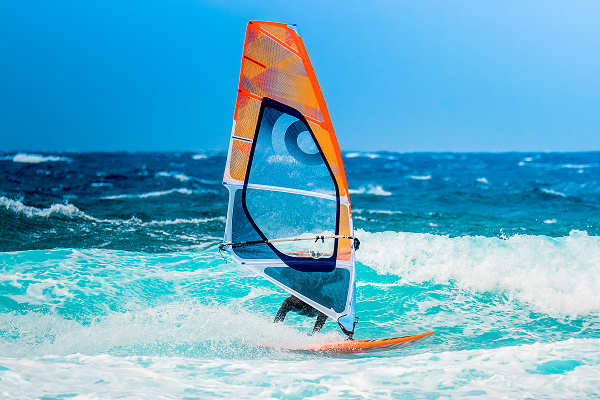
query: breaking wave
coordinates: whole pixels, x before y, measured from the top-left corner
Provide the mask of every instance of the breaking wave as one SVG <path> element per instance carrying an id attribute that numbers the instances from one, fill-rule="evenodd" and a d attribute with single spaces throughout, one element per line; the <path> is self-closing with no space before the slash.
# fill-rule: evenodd
<path id="1" fill-rule="evenodd" d="M 185 195 L 189 195 L 193 193 L 192 189 L 184 188 L 175 188 L 170 190 L 149 192 L 140 194 L 124 194 L 107 196 L 100 198 L 106 200 L 129 199 L 137 198 L 142 199 L 152 197 L 157 197 L 176 193 Z"/>
<path id="2" fill-rule="evenodd" d="M 391 196 L 392 194 L 391 192 L 384 190 L 382 186 L 380 185 L 368 185 L 365 187 L 366 186 L 361 186 L 357 189 L 349 189 L 349 193 L 354 194 L 366 194 L 380 196 Z"/>
<path id="3" fill-rule="evenodd" d="M 355 209 L 354 208 L 353 213 L 358 214 L 362 214 L 366 213 L 373 214 L 381 214 L 388 215 L 403 214 L 403 212 L 398 210 L 393 210 L 373 209 L 365 209 L 367 210 L 361 209 Z"/>
<path id="4" fill-rule="evenodd" d="M 38 154 L 22 153 L 18 153 L 13 156 L 6 156 L 1 159 L 7 160 L 11 160 L 17 163 L 28 163 L 35 164 L 47 162 L 60 162 L 58 161 L 67 162 L 71 162 L 71 158 L 52 155 L 48 155 L 46 156 Z"/>
<path id="5" fill-rule="evenodd" d="M 27 206 L 20 201 L 11 199 L 1 196 L 0 199 L 0 207 L 19 215 L 27 217 L 39 217 L 62 216 L 72 218 L 83 219 L 93 221 L 103 221 L 93 217 L 80 210 L 75 206 L 71 204 L 53 204 L 49 207 L 45 208 L 38 208 L 31 206 Z"/>
<path id="6" fill-rule="evenodd" d="M 156 177 L 166 177 L 175 179 L 181 182 L 186 182 L 192 179 L 188 176 L 180 172 L 170 171 L 161 171 L 155 174 Z"/>
<path id="7" fill-rule="evenodd" d="M 381 274 L 390 274 L 399 276 L 403 282 L 412 283 L 433 282 L 443 284 L 452 284 L 461 289 L 483 292 L 499 292 L 515 300 L 529 304 L 537 311 L 560 317 L 574 317 L 591 314 L 600 315 L 600 275 L 597 268 L 600 263 L 600 236 L 590 236 L 584 231 L 572 231 L 569 236 L 554 238 L 545 236 L 519 235 L 503 238 L 472 236 L 452 237 L 429 234 L 393 232 L 372 233 L 360 230 L 356 233 L 362 243 L 357 255 L 359 261 Z"/>
<path id="8" fill-rule="evenodd" d="M 415 180 L 430 180 L 432 176 L 430 175 L 411 175 L 413 176 L 408 176 L 408 179 Z"/>
<path id="9" fill-rule="evenodd" d="M 103 219 L 92 216 L 82 211 L 74 205 L 69 203 L 61 204 L 53 204 L 49 207 L 45 208 L 39 208 L 25 205 L 21 201 L 11 199 L 1 196 L 0 199 L 0 208 L 3 208 L 18 215 L 30 218 L 37 217 L 66 217 L 70 219 L 77 219 L 91 221 L 101 223 L 124 224 L 134 224 L 143 226 L 156 225 L 201 224 L 209 222 L 225 222 L 225 217 L 221 216 L 201 218 L 178 218 L 167 220 L 155 220 L 144 222 L 134 216 L 128 219 Z"/>
<path id="10" fill-rule="evenodd" d="M 565 198 L 568 196 L 564 193 L 553 189 L 542 188 L 541 191 L 549 195 L 554 196 L 563 197 L 561 198 Z"/>

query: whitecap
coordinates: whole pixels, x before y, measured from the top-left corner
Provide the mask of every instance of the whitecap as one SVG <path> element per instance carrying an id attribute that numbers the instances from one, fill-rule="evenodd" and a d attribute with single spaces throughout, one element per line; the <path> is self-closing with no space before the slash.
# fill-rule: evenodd
<path id="1" fill-rule="evenodd" d="M 600 275 L 597 271 L 597 262 L 600 258 L 600 238 L 581 231 L 571 231 L 567 237 L 551 237 L 520 234 L 503 238 L 475 236 L 450 237 L 446 235 L 439 235 L 419 233 L 389 232 L 372 233 L 357 229 L 356 235 L 361 239 L 361 248 L 357 255 L 359 261 L 379 273 L 399 276 L 405 284 L 431 282 L 442 284 L 452 284 L 462 289 L 478 292 L 489 292 L 502 293 L 520 302 L 529 304 L 534 310 L 558 317 L 575 317 L 585 315 L 600 315 Z"/>
<path id="2" fill-rule="evenodd" d="M 161 171 L 157 173 L 156 172 L 155 177 L 169 177 L 177 180 L 181 182 L 186 182 L 192 179 L 188 176 L 180 172 L 172 171 Z"/>
<path id="3" fill-rule="evenodd" d="M 12 162 L 23 163 L 32 163 L 34 164 L 46 162 L 56 162 L 60 161 L 65 162 L 70 162 L 71 160 L 70 158 L 51 155 L 46 156 L 38 154 L 18 153 L 12 157 Z"/>
<path id="4" fill-rule="evenodd" d="M 92 182 L 91 185 L 93 187 L 112 187 L 113 185 L 112 183 L 106 182 Z"/>
<path id="5" fill-rule="evenodd" d="M 597 166 L 597 164 L 563 164 L 562 163 L 561 168 L 572 169 L 579 169 L 592 168 Z"/>
<path id="6" fill-rule="evenodd" d="M 555 219 L 547 219 L 542 222 L 545 224 L 554 224 L 558 221 Z"/>
<path id="7" fill-rule="evenodd" d="M 366 186 L 368 187 L 362 186 L 361 186 L 357 189 L 349 189 L 349 193 L 352 194 L 367 194 L 379 196 L 391 196 L 392 194 L 391 192 L 384 190 L 382 186 L 380 185 L 372 185 L 370 184 Z"/>
<path id="8" fill-rule="evenodd" d="M 403 214 L 403 212 L 402 211 L 386 210 L 375 209 L 371 209 L 366 211 L 371 214 L 383 214 L 388 215 Z"/>
<path id="9" fill-rule="evenodd" d="M 568 196 L 562 192 L 551 189 L 543 188 L 540 190 L 545 193 L 550 195 L 557 196 L 565 198 Z"/>
<path id="10" fill-rule="evenodd" d="M 489 184 L 489 180 L 488 182 L 487 178 L 483 177 L 480 177 L 475 180 L 479 183 L 488 184 Z"/>
<path id="11" fill-rule="evenodd" d="M 53 204 L 47 208 L 38 208 L 26 205 L 20 201 L 11 199 L 1 196 L 0 199 L 0 207 L 1 207 L 16 214 L 22 215 L 26 217 L 48 217 L 54 215 L 60 215 L 71 218 L 79 218 L 97 222 L 101 220 L 91 216 L 78 209 L 75 205 L 67 203 L 65 204 Z"/>
<path id="12" fill-rule="evenodd" d="M 155 220 L 148 222 L 142 224 L 144 225 L 160 225 L 158 226 L 166 225 L 189 224 L 200 224 L 210 222 L 225 222 L 225 217 L 221 216 L 216 217 L 198 218 L 185 219 L 177 218 L 172 220 L 154 221 Z"/>
<path id="13" fill-rule="evenodd" d="M 209 157 L 205 154 L 196 154 L 192 156 L 192 159 L 195 160 L 201 160 L 206 159 Z"/>
<path id="14" fill-rule="evenodd" d="M 144 198 L 157 197 L 176 193 L 185 195 L 189 195 L 193 193 L 193 191 L 189 189 L 185 188 L 175 188 L 170 190 L 150 192 L 139 194 L 125 194 L 106 196 L 100 199 L 108 200 L 127 199 L 138 198 L 142 199 Z"/>
<path id="15" fill-rule="evenodd" d="M 430 175 L 412 175 L 407 177 L 408 179 L 417 180 L 429 180 L 433 177 Z"/>
<path id="16" fill-rule="evenodd" d="M 2 196 L 0 199 L 0 207 L 19 215 L 27 217 L 48 217 L 57 215 L 75 219 L 81 219 L 100 223 L 123 224 L 130 224 L 146 226 L 158 226 L 184 224 L 201 224 L 211 222 L 220 222 L 225 223 L 225 217 L 221 216 L 200 218 L 192 218 L 188 219 L 182 218 L 177 218 L 169 220 L 153 220 L 146 223 L 134 216 L 126 220 L 118 219 L 102 219 L 89 215 L 82 211 L 72 204 L 53 204 L 47 208 L 37 208 L 32 206 L 28 206 L 17 200 L 13 200 Z"/>
<path id="17" fill-rule="evenodd" d="M 372 159 L 376 159 L 381 158 L 381 155 L 374 153 L 353 152 L 352 152 L 348 153 L 346 153 L 345 157 L 348 158 L 356 158 L 360 157 Z M 389 159 L 393 159 L 395 158 L 391 158 Z"/>

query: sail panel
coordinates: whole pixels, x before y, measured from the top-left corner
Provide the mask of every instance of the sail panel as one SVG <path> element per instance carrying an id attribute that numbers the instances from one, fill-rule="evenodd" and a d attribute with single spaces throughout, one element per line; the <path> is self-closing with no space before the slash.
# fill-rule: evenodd
<path id="1" fill-rule="evenodd" d="M 316 192 L 336 196 L 336 184 L 313 136 L 310 129 L 303 120 L 302 115 L 291 115 L 296 112 L 281 103 L 265 98 L 259 125 L 258 135 L 252 157 L 252 165 L 250 174 L 248 178 L 248 184 L 268 185 Z"/>
<path id="2" fill-rule="evenodd" d="M 300 272 L 290 268 L 274 267 L 269 267 L 264 269 L 264 273 L 280 282 L 326 308 L 334 311 L 337 313 L 342 313 L 346 307 L 346 301 L 348 294 L 350 279 L 350 273 L 347 269 L 341 268 L 337 268 L 331 272 Z"/>
<path id="3" fill-rule="evenodd" d="M 327 199 L 284 192 L 248 189 L 246 193 L 246 207 L 250 216 L 259 228 L 266 238 L 274 238 L 314 237 L 318 235 L 333 235 L 336 228 L 336 202 Z M 310 240 L 277 242 L 272 245 L 279 251 L 291 257 L 314 258 L 333 257 L 334 253 L 335 239 L 328 238 L 321 241 Z"/>
<path id="4" fill-rule="evenodd" d="M 302 235 L 334 235 L 338 234 L 339 199 L 337 195 L 337 184 L 316 140 L 302 114 L 290 107 L 269 98 L 263 98 L 257 127 L 242 196 L 242 205 L 254 228 L 264 240 L 291 237 Z M 333 243 L 328 243 L 331 250 L 314 249 L 307 252 L 306 243 L 299 244 L 291 243 L 282 251 L 274 244 L 269 244 L 274 253 L 274 258 L 280 259 L 289 266 L 300 271 L 313 272 L 329 272 L 335 268 L 337 245 L 337 239 L 333 239 Z M 315 196 L 306 196 L 281 190 L 273 191 L 263 188 L 254 188 L 257 184 L 279 187 L 286 185 L 297 190 L 308 190 L 333 196 L 334 201 Z"/>

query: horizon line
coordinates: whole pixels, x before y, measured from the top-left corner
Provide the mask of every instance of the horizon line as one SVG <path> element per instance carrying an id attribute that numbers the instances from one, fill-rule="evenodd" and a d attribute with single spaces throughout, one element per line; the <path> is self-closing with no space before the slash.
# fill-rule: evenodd
<path id="1" fill-rule="evenodd" d="M 341 149 L 340 152 L 344 155 L 350 153 L 359 153 L 363 154 L 374 153 L 418 154 L 482 154 L 535 153 L 593 153 L 600 152 L 600 149 L 594 150 L 486 150 L 482 151 L 478 150 L 412 150 L 403 151 L 383 150 L 349 150 Z M 61 150 L 38 150 L 13 149 L 9 150 L 3 150 L 0 154 L 4 156 L 21 153 L 32 154 L 48 154 L 52 153 L 65 154 L 106 153 L 193 153 L 206 152 L 215 154 L 220 153 L 226 154 L 228 150 L 222 149 L 197 149 L 175 150 L 127 150 L 123 149 L 107 150 L 77 150 L 73 149 Z"/>

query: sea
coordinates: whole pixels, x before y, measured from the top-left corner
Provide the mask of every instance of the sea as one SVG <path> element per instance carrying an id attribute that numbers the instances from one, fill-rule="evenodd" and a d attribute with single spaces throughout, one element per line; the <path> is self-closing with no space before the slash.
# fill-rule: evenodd
<path id="1" fill-rule="evenodd" d="M 290 314 L 283 325 L 271 323 L 286 294 L 277 287 L 220 254 L 217 248 L 223 237 L 228 196 L 221 182 L 226 155 L 222 152 L 203 151 L 174 153 L 68 153 L 0 152 L 0 399 L 138 399 L 276 398 L 287 399 L 420 399 L 487 398 L 518 399 L 600 399 L 600 152 L 562 153 L 437 153 L 343 152 L 356 233 L 362 244 L 357 254 L 357 340 L 411 335 L 431 330 L 436 334 L 408 348 L 364 355 L 317 355 L 276 349 L 343 339 L 335 321 L 328 320 L 322 332 L 308 337 L 314 319 Z"/>

